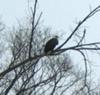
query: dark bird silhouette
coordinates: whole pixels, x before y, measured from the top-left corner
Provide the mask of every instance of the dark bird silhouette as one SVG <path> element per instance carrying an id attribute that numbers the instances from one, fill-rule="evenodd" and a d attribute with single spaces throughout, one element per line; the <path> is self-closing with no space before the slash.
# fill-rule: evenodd
<path id="1" fill-rule="evenodd" d="M 58 46 L 58 36 L 55 36 L 55 37 L 51 39 L 47 42 L 45 46 L 44 51 L 46 53 L 53 51 L 56 46 L 57 44 Z"/>

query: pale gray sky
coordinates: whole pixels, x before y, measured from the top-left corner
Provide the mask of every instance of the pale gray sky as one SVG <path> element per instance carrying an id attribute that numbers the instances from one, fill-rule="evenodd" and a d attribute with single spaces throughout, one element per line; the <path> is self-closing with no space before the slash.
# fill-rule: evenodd
<path id="1" fill-rule="evenodd" d="M 75 19 L 79 19 L 78 20 L 86 15 L 89 11 L 89 6 L 91 6 L 93 8 L 100 4 L 100 1 L 98 0 L 67 0 L 69 1 L 65 0 L 39 0 L 39 6 L 38 6 L 41 11 L 43 11 L 43 18 L 47 26 L 48 25 L 49 25 L 55 28 L 56 27 L 58 29 L 69 29 L 69 26 L 73 24 L 75 21 Z M 11 26 L 12 25 L 16 22 L 16 19 L 20 19 L 20 20 L 26 15 L 28 6 L 28 0 L 6 0 L 0 0 L 0 14 L 2 17 L 5 23 L 6 22 L 9 26 L 11 22 Z M 30 1 L 32 2 L 34 0 L 29 0 Z M 97 19 L 96 21 L 98 21 Z"/>
<path id="2" fill-rule="evenodd" d="M 49 26 L 57 30 L 69 31 L 70 32 L 72 27 L 73 28 L 74 28 L 76 20 L 78 21 L 82 19 L 84 17 L 89 13 L 90 9 L 94 9 L 96 6 L 100 5 L 100 0 L 38 0 L 39 2 L 38 7 L 39 11 L 42 11 L 43 13 L 42 19 L 44 20 L 44 24 L 47 26 Z M 5 0 L 0 0 L 0 14 L 4 23 L 8 26 L 12 26 L 16 24 L 18 19 L 21 23 L 21 21 L 28 13 L 28 0 Z M 85 25 L 85 26 L 89 26 L 87 28 L 87 35 L 88 39 L 87 39 L 89 42 L 100 41 L 100 12 L 99 12 L 90 19 L 88 21 Z M 96 63 L 99 63 L 100 61 L 98 56 L 97 60 L 95 56 L 96 55 L 92 56 L 93 62 L 95 59 Z M 99 70 L 100 68 L 97 68 L 96 66 L 96 71 L 97 69 Z M 98 71 L 96 74 L 98 75 Z M 32 0 L 29 0 L 30 1 L 32 2 Z"/>
<path id="3" fill-rule="evenodd" d="M 74 24 L 75 25 L 76 20 L 78 21 L 80 20 L 88 14 L 90 10 L 90 6 L 92 9 L 94 8 L 99 5 L 100 5 L 100 1 L 98 0 L 68 0 L 39 0 L 38 9 L 43 12 L 43 14 L 42 19 L 44 20 L 44 24 L 51 27 L 56 29 L 57 30 L 71 31 L 71 27 L 72 29 Z M 0 0 L 0 14 L 2 19 L 7 26 L 11 26 L 17 24 L 17 20 L 22 21 L 28 13 L 28 0 L 4 0 Z M 91 33 L 89 35 L 97 36 L 99 34 L 100 28 L 99 30 L 100 20 L 99 22 L 100 17 L 100 13 L 99 13 L 96 15 L 87 22 L 88 29 L 89 29 Z M 99 37 L 94 38 L 96 39 L 99 40 Z M 34 0 L 29 0 L 31 2 Z M 94 31 L 96 32 L 91 32 Z M 33 6 L 32 4 L 31 6 Z"/>

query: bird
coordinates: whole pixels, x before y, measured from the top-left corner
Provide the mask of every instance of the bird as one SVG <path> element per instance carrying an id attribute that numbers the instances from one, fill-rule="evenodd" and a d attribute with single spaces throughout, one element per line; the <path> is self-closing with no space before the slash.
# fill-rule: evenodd
<path id="1" fill-rule="evenodd" d="M 57 46 L 59 42 L 58 41 L 58 36 L 54 36 L 53 38 L 48 41 L 47 42 L 44 49 L 44 53 L 48 54 L 46 53 L 51 52 L 52 52 L 56 46 L 56 44 Z"/>

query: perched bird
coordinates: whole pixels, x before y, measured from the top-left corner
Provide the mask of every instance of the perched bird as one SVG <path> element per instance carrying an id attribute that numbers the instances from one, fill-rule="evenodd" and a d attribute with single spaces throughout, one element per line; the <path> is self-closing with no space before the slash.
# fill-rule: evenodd
<path id="1" fill-rule="evenodd" d="M 55 36 L 55 37 L 51 39 L 47 42 L 45 46 L 44 51 L 46 53 L 53 51 L 56 46 L 57 44 L 58 46 L 58 36 Z"/>

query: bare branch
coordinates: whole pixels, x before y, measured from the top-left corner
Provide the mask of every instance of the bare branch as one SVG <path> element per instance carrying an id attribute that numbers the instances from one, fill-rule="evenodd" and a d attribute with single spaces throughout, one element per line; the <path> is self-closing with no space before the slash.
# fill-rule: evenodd
<path id="1" fill-rule="evenodd" d="M 97 7 L 93 10 L 81 21 L 80 21 L 76 27 L 70 35 L 65 41 L 64 43 L 60 45 L 57 49 L 59 49 L 65 45 L 72 37 L 77 31 L 83 23 L 91 17 L 96 13 L 99 11 L 100 11 L 100 6 Z"/>

